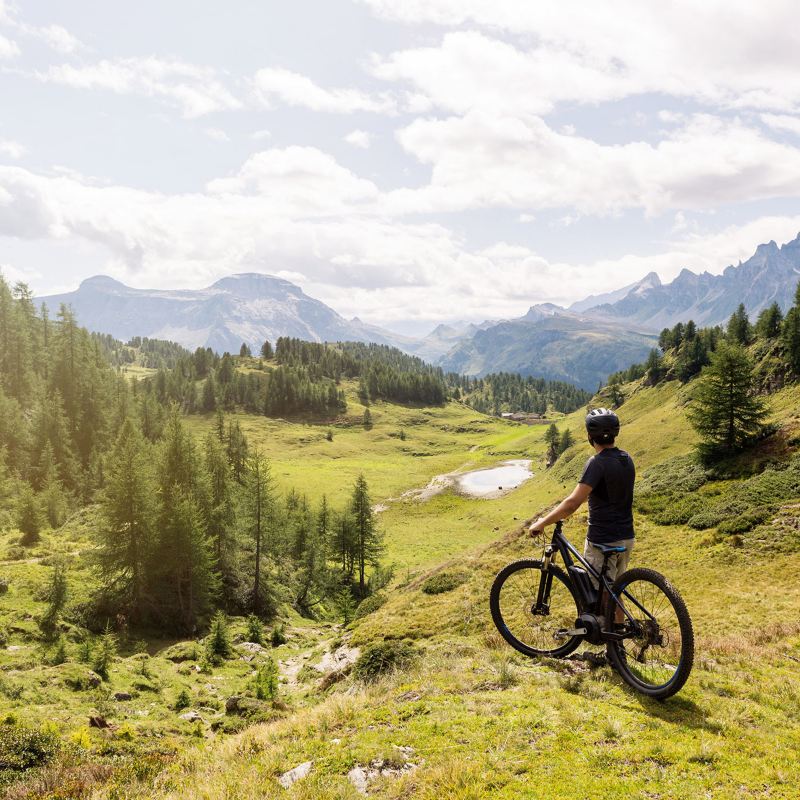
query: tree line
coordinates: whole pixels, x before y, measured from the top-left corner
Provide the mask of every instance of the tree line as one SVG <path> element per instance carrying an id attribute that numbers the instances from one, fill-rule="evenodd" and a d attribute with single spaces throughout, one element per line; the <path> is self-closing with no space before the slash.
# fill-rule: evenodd
<path id="1" fill-rule="evenodd" d="M 800 380 L 800 284 L 797 285 L 793 304 L 784 316 L 777 301 L 764 308 L 752 323 L 743 303 L 734 311 L 725 326 L 698 328 L 692 320 L 663 330 L 659 337 L 659 349 L 652 350 L 646 362 L 609 376 L 607 391 L 617 405 L 624 399 L 620 387 L 621 383 L 641 379 L 653 386 L 665 380 L 676 379 L 686 383 L 696 377 L 687 417 L 699 436 L 697 450 L 703 460 L 713 461 L 730 456 L 745 449 L 773 430 L 762 395 L 787 382 Z"/>
<path id="2" fill-rule="evenodd" d="M 528 376 L 522 376 L 517 373 L 501 372 L 490 374 L 480 378 L 451 374 L 447 376 L 454 395 L 482 413 L 498 415 L 502 413 L 519 411 L 531 413 L 545 414 L 549 408 L 562 412 L 568 413 L 586 404 L 592 395 L 571 383 Z"/>

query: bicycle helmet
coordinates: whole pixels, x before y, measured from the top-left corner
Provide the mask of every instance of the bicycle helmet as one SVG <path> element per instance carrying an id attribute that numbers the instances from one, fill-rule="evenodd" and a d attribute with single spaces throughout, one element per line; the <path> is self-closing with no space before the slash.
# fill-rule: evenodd
<path id="1" fill-rule="evenodd" d="M 619 432 L 620 426 L 620 422 L 618 416 L 611 410 L 604 408 L 592 409 L 586 416 L 585 421 L 586 430 L 588 435 L 591 440 L 600 444 L 609 444 L 615 439 Z"/>

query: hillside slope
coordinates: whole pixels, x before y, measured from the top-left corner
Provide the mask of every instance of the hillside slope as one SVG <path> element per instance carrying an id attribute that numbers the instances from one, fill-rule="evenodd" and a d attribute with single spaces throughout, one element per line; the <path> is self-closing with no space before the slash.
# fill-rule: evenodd
<path id="1" fill-rule="evenodd" d="M 400 580 L 384 606 L 354 624 L 342 639 L 361 648 L 384 639 L 407 639 L 418 653 L 413 665 L 366 685 L 349 678 L 320 694 L 318 706 L 185 755 L 158 779 L 115 789 L 114 798 L 357 798 L 352 776 L 364 775 L 370 796 L 386 798 L 630 798 L 788 798 L 796 796 L 793 776 L 800 751 L 800 626 L 796 613 L 800 603 L 800 542 L 782 549 L 765 546 L 763 531 L 777 531 L 778 520 L 771 520 L 736 548 L 728 539 L 638 512 L 635 564 L 652 566 L 671 577 L 684 596 L 694 620 L 698 651 L 693 675 L 680 695 L 664 703 L 647 700 L 627 689 L 610 669 L 579 658 L 562 661 L 529 661 L 511 652 L 497 635 L 488 616 L 487 593 L 495 572 L 505 563 L 539 551 L 506 514 L 528 517 L 551 504 L 570 487 L 588 449 L 578 443 L 550 470 L 494 504 L 490 514 L 501 524 L 496 540 L 425 573 Z M 641 492 L 679 472 L 694 440 L 684 416 L 687 388 L 672 380 L 653 389 L 636 384 L 623 387 L 628 398 L 619 411 L 624 425 L 621 442 L 638 460 Z M 753 456 L 787 466 L 800 418 L 800 391 L 794 386 L 770 398 L 772 410 L 785 435 Z M 440 504 L 398 502 L 400 513 L 413 508 L 418 527 L 425 517 L 432 537 L 452 538 L 451 522 L 468 514 L 469 500 L 448 507 L 446 494 Z M 707 505 L 729 492 L 746 491 L 750 478 L 715 480 L 699 491 Z M 459 576 L 456 588 L 435 596 L 420 591 L 424 577 L 444 571 Z M 798 521 L 797 496 L 784 496 L 773 487 L 782 519 Z M 284 772 L 311 761 L 308 774 L 286 791 L 277 780 Z M 566 530 L 579 543 L 586 516 L 579 514 Z M 575 412 L 563 422 L 581 439 L 582 412 Z"/>

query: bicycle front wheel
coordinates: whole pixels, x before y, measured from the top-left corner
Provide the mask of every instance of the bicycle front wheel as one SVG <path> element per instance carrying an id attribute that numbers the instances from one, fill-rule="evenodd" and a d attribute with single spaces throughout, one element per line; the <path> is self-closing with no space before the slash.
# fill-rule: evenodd
<path id="1" fill-rule="evenodd" d="M 623 573 L 616 581 L 613 590 L 633 619 L 634 625 L 626 618 L 624 629 L 633 635 L 620 641 L 609 642 L 607 648 L 608 658 L 627 684 L 642 693 L 660 700 L 673 695 L 682 688 L 689 676 L 693 664 L 694 650 L 693 628 L 687 608 L 680 594 L 664 576 L 650 569 L 636 568 Z M 605 619 L 613 620 L 616 607 L 613 599 L 609 598 Z"/>
<path id="2" fill-rule="evenodd" d="M 578 604 L 572 587 L 563 571 L 555 566 L 550 566 L 551 586 L 546 610 L 536 611 L 536 605 L 540 583 L 546 577 L 541 568 L 541 562 L 532 560 L 521 560 L 508 565 L 499 572 L 492 586 L 490 594 L 490 607 L 492 618 L 499 632 L 510 645 L 523 654 L 530 656 L 564 657 L 575 650 L 581 642 L 581 637 L 560 638 L 557 632 L 573 628 L 578 614 Z"/>

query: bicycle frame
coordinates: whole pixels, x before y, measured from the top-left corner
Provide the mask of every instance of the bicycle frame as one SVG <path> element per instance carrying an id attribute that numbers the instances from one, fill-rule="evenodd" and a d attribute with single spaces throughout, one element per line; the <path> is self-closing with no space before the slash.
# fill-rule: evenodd
<path id="1" fill-rule="evenodd" d="M 551 542 L 545 546 L 544 558 L 542 564 L 542 573 L 534 613 L 549 613 L 549 599 L 552 577 L 549 568 L 555 553 L 561 554 L 570 582 L 582 596 L 581 588 L 576 586 L 569 568 L 576 565 L 573 557 L 594 577 L 623 613 L 634 630 L 638 629 L 639 625 L 620 600 L 606 574 L 607 559 L 604 560 L 604 566 L 599 573 L 565 537 L 562 531 L 563 523 L 558 521 L 555 526 Z M 622 595 L 649 618 L 655 622 L 655 617 L 627 592 L 623 590 Z M 603 639 L 618 640 L 628 638 L 629 634 L 609 631 L 603 631 Z M 599 607 L 603 594 L 601 590 L 593 607 L 586 610 L 601 614 L 603 609 Z"/>

